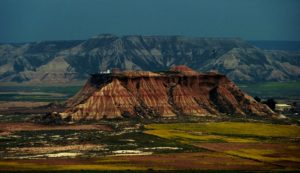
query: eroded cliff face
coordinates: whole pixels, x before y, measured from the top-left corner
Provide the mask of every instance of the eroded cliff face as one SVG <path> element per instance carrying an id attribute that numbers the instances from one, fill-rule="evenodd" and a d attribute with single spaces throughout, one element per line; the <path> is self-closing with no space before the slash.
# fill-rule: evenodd
<path id="1" fill-rule="evenodd" d="M 213 73 L 201 74 L 185 66 L 177 66 L 166 72 L 155 73 L 151 72 L 137 71 L 117 72 L 110 74 L 96 74 L 91 77 L 81 91 L 72 98 L 67 101 L 68 109 L 61 113 L 62 118 L 70 118 L 75 121 L 82 120 L 119 118 L 126 117 L 140 117 L 149 118 L 162 116 L 163 117 L 190 116 L 217 116 L 223 114 L 229 114 L 243 116 L 271 116 L 275 114 L 265 105 L 258 103 L 250 96 L 244 93 L 224 75 Z"/>

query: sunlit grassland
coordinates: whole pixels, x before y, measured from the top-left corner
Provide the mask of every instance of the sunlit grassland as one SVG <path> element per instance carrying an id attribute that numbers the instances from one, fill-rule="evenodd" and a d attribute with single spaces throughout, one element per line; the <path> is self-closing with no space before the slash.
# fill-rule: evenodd
<path id="1" fill-rule="evenodd" d="M 53 171 L 64 171 L 68 170 L 72 171 L 89 170 L 140 170 L 146 170 L 146 168 L 141 167 L 131 164 L 127 163 L 122 163 L 114 164 L 116 163 L 104 164 L 80 164 L 72 165 L 74 164 L 66 165 L 59 165 L 43 164 L 29 163 L 25 163 L 10 161 L 0 161 L 0 164 L 1 170 L 5 170 L 6 167 L 8 171 L 9 170 L 16 170 L 31 171 L 29 170 L 36 171 L 50 170 Z"/>
<path id="2" fill-rule="evenodd" d="M 153 133 L 162 137 L 172 137 L 172 135 L 180 134 L 182 137 L 182 133 L 185 133 L 187 137 L 195 136 L 216 135 L 232 136 L 245 137 L 272 137 L 295 138 L 300 137 L 300 126 L 292 125 L 282 125 L 261 123 L 257 123 L 229 122 L 213 122 L 209 123 L 187 123 L 165 124 L 154 124 L 146 125 L 146 133 Z M 168 131 L 174 131 L 178 133 L 171 133 Z M 161 132 L 161 135 L 158 133 Z"/>
<path id="3" fill-rule="evenodd" d="M 272 137 L 300 137 L 300 126 L 292 125 L 288 125 L 268 124 L 264 123 L 232 122 L 212 122 L 210 123 L 186 123 L 164 124 L 152 124 L 144 126 L 146 129 L 157 130 L 176 130 L 185 131 L 200 132 L 204 134 L 210 134 L 231 135 L 247 135 L 251 136 Z"/>
<path id="4" fill-rule="evenodd" d="M 300 126 L 257 123 L 227 122 L 214 122 L 210 123 L 187 123 L 165 124 L 152 124 L 146 125 L 144 133 L 155 135 L 164 138 L 178 141 L 199 147 L 204 149 L 242 158 L 254 160 L 264 163 L 268 163 L 282 166 L 283 165 L 288 168 L 290 163 L 295 164 L 299 166 L 300 162 L 300 147 L 298 144 L 300 136 Z M 289 163 L 285 165 L 285 162 Z"/>
<path id="5" fill-rule="evenodd" d="M 224 151 L 225 153 L 245 158 L 249 158 L 266 162 L 274 162 L 285 161 L 300 162 L 300 157 L 286 156 L 285 153 L 279 152 L 273 149 L 240 149 L 238 150 L 232 150 Z M 271 155 L 276 155 L 276 157 L 274 156 Z"/>
<path id="6" fill-rule="evenodd" d="M 241 169 L 245 166 L 249 167 L 258 166 L 266 166 L 262 163 L 243 159 L 221 153 L 215 152 L 208 152 L 186 153 L 178 153 L 160 154 L 144 156 L 109 156 L 98 158 L 89 159 L 89 163 L 76 164 L 72 163 L 63 164 L 61 165 L 56 163 L 52 164 L 49 160 L 47 164 L 43 163 L 38 164 L 30 159 L 25 162 L 19 161 L 18 160 L 14 161 L 4 160 L 6 161 L 0 161 L 0 170 L 17 170 L 38 172 L 41 171 L 82 171 L 82 170 L 86 171 L 90 170 L 97 171 L 97 170 L 101 171 L 106 170 L 107 172 L 112 171 L 121 171 L 128 170 L 135 171 L 139 170 L 142 172 L 153 172 L 150 170 L 183 170 L 187 169 L 188 173 L 188 170 L 185 164 L 188 164 L 194 168 L 194 170 L 204 170 L 211 169 L 211 165 L 218 165 L 219 167 L 217 170 L 223 169 L 228 170 L 231 166 L 238 167 Z M 224 162 L 219 163 L 220 159 Z"/>
<path id="7" fill-rule="evenodd" d="M 131 156 L 127 155 L 119 156 L 108 153 L 106 154 L 93 152 L 98 157 L 91 157 L 77 158 L 73 161 L 74 157 L 62 164 L 52 163 L 50 158 L 48 162 L 35 162 L 31 160 L 0 160 L 0 170 L 47 171 L 107 171 L 125 171 L 129 170 L 146 172 L 150 169 L 157 170 L 165 170 L 190 169 L 189 165 L 196 170 L 213 170 L 217 169 L 232 170 L 275 170 L 279 169 L 290 170 L 299 170 L 300 160 L 300 147 L 297 142 L 300 137 L 300 126 L 257 123 L 229 122 L 212 122 L 210 123 L 185 123 L 163 124 L 153 124 L 145 125 L 143 131 L 126 133 L 112 136 L 91 131 L 87 131 L 83 133 L 76 133 L 78 140 L 71 142 L 81 141 L 94 144 L 107 144 L 110 151 L 123 150 L 140 150 L 145 147 L 149 148 L 162 147 L 179 147 L 184 149 L 179 151 L 155 152 L 150 155 L 141 155 Z M 73 131 L 66 131 L 64 132 L 59 132 L 61 137 L 58 141 L 46 138 L 47 141 L 53 144 L 57 144 L 66 143 L 65 139 L 71 137 L 75 137 Z M 27 138 L 47 134 L 53 136 L 58 134 L 50 132 L 34 132 L 34 134 L 22 132 L 16 133 L 20 136 L 27 136 L 23 143 L 28 143 Z M 128 142 L 130 138 L 137 145 L 131 145 L 133 142 Z M 288 139 L 283 142 L 276 138 Z M 21 142 L 16 142 L 16 148 Z M 36 139 L 30 138 L 31 142 Z M 11 140 L 9 145 L 13 145 Z M 78 159 L 84 162 L 78 162 Z"/>
<path id="8" fill-rule="evenodd" d="M 247 138 L 231 137 L 218 135 L 202 134 L 187 131 L 173 130 L 148 130 L 144 132 L 147 134 L 155 135 L 164 138 L 170 139 L 174 139 L 179 140 L 179 141 L 188 143 L 195 142 L 203 141 L 204 142 L 255 142 L 257 141 L 253 138 Z"/>

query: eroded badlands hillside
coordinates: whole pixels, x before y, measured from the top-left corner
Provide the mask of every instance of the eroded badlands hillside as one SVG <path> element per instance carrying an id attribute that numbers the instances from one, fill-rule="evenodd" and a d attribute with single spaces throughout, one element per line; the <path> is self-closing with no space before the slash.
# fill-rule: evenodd
<path id="1" fill-rule="evenodd" d="M 300 80 L 300 52 L 294 51 L 267 51 L 256 47 L 243 40 L 234 38 L 194 38 L 178 36 L 123 36 L 107 35 L 103 34 L 86 40 L 72 41 L 50 41 L 19 44 L 0 44 L 0 82 L 55 83 L 66 83 L 87 80 L 90 74 L 92 74 L 116 67 L 125 70 L 166 70 L 175 65 L 184 64 L 198 71 L 217 71 L 225 75 L 230 79 L 237 82 L 278 81 L 295 80 Z"/>
<path id="2" fill-rule="evenodd" d="M 244 93 L 232 82 L 224 75 L 213 73 L 201 74 L 185 66 L 175 66 L 170 71 L 160 72 L 136 71 L 114 71 L 109 74 L 96 74 L 92 75 L 83 88 L 72 98 L 67 101 L 67 109 L 59 115 L 64 119 L 67 118 L 75 121 L 82 120 L 110 118 L 135 117 L 140 117 L 149 118 L 162 116 L 163 117 L 188 116 L 214 116 L 224 114 L 228 114 L 244 116 L 271 116 L 275 114 L 265 105 L 258 103 L 250 96 Z"/>

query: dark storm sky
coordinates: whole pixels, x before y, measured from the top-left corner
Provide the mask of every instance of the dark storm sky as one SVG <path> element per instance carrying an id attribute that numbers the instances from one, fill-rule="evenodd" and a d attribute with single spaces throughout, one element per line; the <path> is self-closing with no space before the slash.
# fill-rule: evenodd
<path id="1" fill-rule="evenodd" d="M 85 39 L 103 33 L 110 33 L 120 35 L 133 35 L 137 34 L 148 35 L 180 35 L 204 37 L 239 37 L 249 40 L 300 40 L 300 0 L 0 0 L 0 42 L 22 42 L 48 40 L 62 40 Z"/>

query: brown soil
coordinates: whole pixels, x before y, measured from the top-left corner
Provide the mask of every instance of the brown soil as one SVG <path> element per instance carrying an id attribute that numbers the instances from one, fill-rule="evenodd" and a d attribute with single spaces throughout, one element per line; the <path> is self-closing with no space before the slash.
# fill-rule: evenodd
<path id="1" fill-rule="evenodd" d="M 71 159 L 51 158 L 47 159 L 21 160 L 10 160 L 22 163 L 35 163 L 40 164 L 63 165 L 102 164 L 115 164 L 117 168 L 119 163 L 126 163 L 147 168 L 154 168 L 177 170 L 192 170 L 190 169 L 199 170 L 269 170 L 276 169 L 276 167 L 262 163 L 251 160 L 239 158 L 239 157 L 228 156 L 213 152 L 200 152 L 198 153 L 184 153 L 164 154 L 141 156 L 119 156 L 105 157 L 97 159 L 85 159 L 79 158 Z M 105 161 L 102 163 L 101 161 Z M 99 161 L 98 163 L 95 161 Z"/>
<path id="2" fill-rule="evenodd" d="M 11 102 L 4 101 L 6 102 L 2 101 L 0 103 L 0 109 L 1 111 L 10 109 L 15 108 L 32 108 L 36 107 L 45 106 L 50 103 L 48 102 L 37 102 L 21 101 L 9 101 Z"/>
<path id="3" fill-rule="evenodd" d="M 31 107 L 12 107 L 5 109 L 0 110 L 0 114 L 6 115 L 21 114 L 45 114 L 55 112 L 61 112 L 65 110 L 65 108 L 64 107 L 54 108 L 47 107 L 47 105 L 43 106 Z"/>
<path id="4" fill-rule="evenodd" d="M 296 168 L 300 169 L 300 167 L 299 162 L 289 161 L 281 161 L 279 162 L 274 162 L 277 164 L 284 165 L 285 167 L 292 168 Z"/>
<path id="5" fill-rule="evenodd" d="M 196 146 L 202 148 L 222 153 L 228 151 L 238 151 L 244 149 L 268 150 L 271 150 L 275 152 L 271 154 L 266 154 L 262 155 L 265 157 L 276 158 L 300 158 L 300 148 L 298 144 L 296 143 L 202 143 L 200 144 L 196 144 Z M 277 165 L 281 167 L 297 168 L 298 170 L 300 167 L 300 163 L 298 162 L 280 160 L 282 161 L 270 162 L 269 161 L 270 164 Z M 262 162 L 264 162 L 263 159 Z"/>
<path id="6" fill-rule="evenodd" d="M 0 135 L 6 135 L 16 131 L 28 131 L 47 130 L 93 130 L 91 129 L 95 130 L 112 131 L 112 128 L 107 125 L 44 125 L 32 123 L 0 123 Z"/>
<path id="7" fill-rule="evenodd" d="M 169 154 L 155 155 L 143 156 L 123 157 L 119 157 L 119 159 L 123 160 L 128 160 L 132 163 L 139 165 L 142 165 L 148 167 L 160 167 L 164 168 L 180 170 L 191 169 L 196 169 L 223 170 L 257 170 L 274 169 L 275 167 L 251 160 L 226 155 L 214 152 L 203 152 L 199 153 L 183 153 Z"/>
<path id="8" fill-rule="evenodd" d="M 288 151 L 294 151 L 293 154 L 297 154 L 300 158 L 300 147 L 294 148 L 288 148 L 295 146 L 295 143 L 289 143 L 291 144 L 285 143 L 202 143 L 200 144 L 196 144 L 198 147 L 220 152 L 232 150 L 249 149 L 255 149 L 270 150 L 274 150 L 280 153 L 285 153 L 286 155 Z M 297 151 L 298 152 L 294 152 L 295 151 Z"/>

